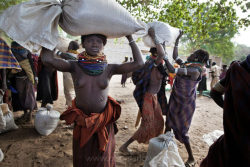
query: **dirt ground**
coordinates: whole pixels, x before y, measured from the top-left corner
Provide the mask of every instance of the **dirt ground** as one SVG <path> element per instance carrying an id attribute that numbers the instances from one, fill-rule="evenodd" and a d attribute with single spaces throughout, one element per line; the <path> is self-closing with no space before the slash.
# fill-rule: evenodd
<path id="1" fill-rule="evenodd" d="M 34 124 L 27 124 L 20 126 L 17 130 L 5 133 L 0 135 L 0 146 L 5 156 L 4 160 L 0 163 L 0 167 L 72 167 L 72 128 L 66 125 L 61 121 L 55 131 L 48 136 L 42 136 L 38 134 L 34 128 Z M 110 83 L 110 95 L 121 102 L 122 112 L 120 119 L 118 121 L 119 132 L 116 136 L 116 162 L 117 167 L 138 167 L 142 166 L 146 156 L 148 145 L 146 144 L 139 144 L 135 142 L 128 147 L 137 155 L 131 156 L 124 156 L 117 151 L 121 145 L 132 136 L 136 129 L 134 125 L 137 114 L 138 108 L 132 95 L 135 86 L 128 80 L 125 88 L 121 87 L 120 82 L 121 76 L 114 76 Z M 210 98 L 203 96 L 201 97 L 197 97 L 196 103 L 197 105 L 189 133 L 194 156 L 198 163 L 205 157 L 208 151 L 208 145 L 203 141 L 202 136 L 205 134 L 217 129 L 219 130 L 223 130 L 222 117 L 223 111 Z M 59 98 L 54 105 L 54 109 L 62 113 L 65 109 L 65 100 L 63 96 L 62 86 L 60 89 Z M 177 142 L 180 154 L 185 162 L 187 158 L 187 154 L 184 145 Z M 15 117 L 21 116 L 22 112 L 15 112 Z M 169 99 L 169 92 L 166 93 Z M 63 83 L 60 81 L 59 87 Z M 34 118 L 35 113 L 33 113 Z"/>

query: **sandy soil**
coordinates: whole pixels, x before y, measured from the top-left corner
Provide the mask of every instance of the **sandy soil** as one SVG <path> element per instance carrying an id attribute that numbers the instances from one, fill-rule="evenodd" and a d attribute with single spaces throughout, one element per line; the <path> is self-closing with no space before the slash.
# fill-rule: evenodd
<path id="1" fill-rule="evenodd" d="M 33 124 L 25 124 L 19 127 L 19 129 L 14 131 L 8 132 L 0 135 L 0 146 L 5 156 L 4 160 L 0 163 L 0 167 L 72 167 L 72 128 L 64 124 L 64 122 L 60 122 L 56 130 L 48 136 L 41 136 L 36 131 Z M 127 82 L 126 88 L 122 88 L 120 84 L 121 76 L 114 76 L 110 83 L 110 95 L 116 99 L 121 101 L 122 114 L 118 122 L 119 133 L 116 136 L 116 158 L 118 167 L 137 167 L 142 166 L 146 156 L 148 145 L 135 142 L 128 147 L 137 154 L 133 156 L 124 156 L 119 153 L 118 149 L 125 141 L 129 139 L 136 130 L 134 126 L 138 108 L 132 95 L 135 86 L 131 83 L 129 78 Z M 222 120 L 222 110 L 210 98 L 202 96 L 197 98 L 197 104 L 196 111 L 194 115 L 191 127 L 189 132 L 194 156 L 198 163 L 206 156 L 208 149 L 208 145 L 203 141 L 202 136 L 207 133 L 217 129 L 222 130 L 223 129 Z M 60 112 L 65 111 L 65 100 L 62 91 L 62 82 L 60 82 L 60 89 L 59 98 L 54 105 L 54 109 Z M 180 154 L 184 161 L 187 159 L 187 154 L 183 145 L 177 142 Z M 21 116 L 22 112 L 15 112 L 15 117 Z M 167 92 L 167 96 L 169 97 L 169 92 Z"/>

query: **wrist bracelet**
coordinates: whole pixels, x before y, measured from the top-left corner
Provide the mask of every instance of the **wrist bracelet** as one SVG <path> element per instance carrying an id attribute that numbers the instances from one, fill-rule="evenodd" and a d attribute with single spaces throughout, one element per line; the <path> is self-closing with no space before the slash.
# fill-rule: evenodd
<path id="1" fill-rule="evenodd" d="M 160 44 L 159 40 L 155 38 L 154 42 L 156 46 L 157 45 Z"/>
<path id="2" fill-rule="evenodd" d="M 63 52 L 59 51 L 55 54 L 58 56 L 61 56 L 59 55 Z"/>
<path id="3" fill-rule="evenodd" d="M 164 58 L 164 60 L 168 60 L 168 56 L 164 56 L 163 60 Z"/>
<path id="4" fill-rule="evenodd" d="M 133 40 L 128 42 L 130 43 L 129 44 L 136 42 Z"/>

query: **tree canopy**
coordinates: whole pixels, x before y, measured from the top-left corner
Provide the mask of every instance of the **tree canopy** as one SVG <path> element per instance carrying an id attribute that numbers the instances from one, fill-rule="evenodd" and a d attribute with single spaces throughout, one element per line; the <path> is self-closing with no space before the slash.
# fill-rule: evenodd
<path id="1" fill-rule="evenodd" d="M 1 0 L 0 3 L 0 12 L 4 10 L 13 5 L 15 5 L 19 3 L 25 1 L 23 0 Z"/>
<path id="2" fill-rule="evenodd" d="M 250 47 L 245 46 L 247 45 L 238 44 L 237 46 L 236 44 L 235 51 L 235 60 L 239 60 L 242 61 L 246 59 L 247 55 L 249 55 L 250 53 Z"/>
<path id="3" fill-rule="evenodd" d="M 202 48 L 206 49 L 213 55 L 224 57 L 223 58 L 225 62 L 228 59 L 232 59 L 233 51 L 233 44 L 231 40 L 241 27 L 248 27 L 250 24 L 249 16 L 245 18 L 239 18 L 236 14 L 236 7 L 239 7 L 243 12 L 247 12 L 247 8 L 249 8 L 249 3 L 245 0 L 208 0 L 205 2 L 201 2 L 197 0 L 117 0 L 120 4 L 130 11 L 132 15 L 146 22 L 150 22 L 156 20 L 160 21 L 165 22 L 184 31 L 184 35 L 182 40 L 188 47 L 190 52 L 198 48 Z"/>
<path id="4" fill-rule="evenodd" d="M 250 3 L 245 0 L 209 0 L 205 1 L 199 0 L 115 0 L 129 11 L 134 16 L 146 22 L 150 22 L 156 20 L 165 22 L 184 31 L 184 35 L 182 41 L 187 47 L 190 52 L 194 51 L 195 49 L 202 48 L 207 49 L 210 54 L 223 57 L 224 62 L 229 61 L 233 59 L 234 51 L 234 46 L 231 40 L 239 30 L 241 28 L 250 26 L 250 15 L 244 18 L 239 18 L 236 14 L 236 7 L 241 9 L 242 13 L 247 13 L 247 9 L 250 9 Z M 0 12 L 11 6 L 28 0 L 0 0 Z"/>

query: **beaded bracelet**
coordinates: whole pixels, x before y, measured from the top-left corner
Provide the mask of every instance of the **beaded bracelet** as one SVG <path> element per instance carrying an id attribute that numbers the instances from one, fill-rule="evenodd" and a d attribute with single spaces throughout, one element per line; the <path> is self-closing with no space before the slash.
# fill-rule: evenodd
<path id="1" fill-rule="evenodd" d="M 57 51 L 56 55 L 59 56 L 60 56 L 62 52 L 61 51 Z"/>
<path id="2" fill-rule="evenodd" d="M 130 44 L 136 42 L 133 40 L 128 43 Z"/>
<path id="3" fill-rule="evenodd" d="M 157 45 L 160 44 L 159 40 L 155 38 L 154 42 L 156 46 Z"/>

